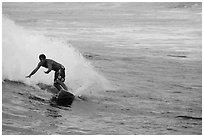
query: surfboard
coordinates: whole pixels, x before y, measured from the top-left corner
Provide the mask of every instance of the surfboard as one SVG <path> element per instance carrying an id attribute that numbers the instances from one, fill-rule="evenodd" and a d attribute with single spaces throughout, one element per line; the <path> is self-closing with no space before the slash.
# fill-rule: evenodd
<path id="1" fill-rule="evenodd" d="M 72 103 L 75 97 L 71 92 L 61 89 L 61 90 L 58 95 L 59 96 L 56 96 L 52 97 L 51 101 L 53 101 L 57 103 L 57 105 L 62 106 L 71 106 Z"/>

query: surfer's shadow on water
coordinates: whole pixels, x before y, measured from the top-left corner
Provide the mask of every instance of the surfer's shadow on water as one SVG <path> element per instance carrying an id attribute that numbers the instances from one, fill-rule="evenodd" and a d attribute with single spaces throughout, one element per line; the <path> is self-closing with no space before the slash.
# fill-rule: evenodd
<path id="1" fill-rule="evenodd" d="M 60 115 L 58 110 L 49 108 L 47 108 L 45 112 L 46 116 L 49 117 L 55 118 L 62 117 L 62 115 Z"/>
<path id="2" fill-rule="evenodd" d="M 44 115 L 44 116 L 49 117 L 54 119 L 58 118 L 63 117 L 69 113 L 73 113 L 77 112 L 82 113 L 86 113 L 88 114 L 93 112 L 94 108 L 95 101 L 93 100 L 99 100 L 85 95 L 75 95 L 75 96 L 69 91 L 68 93 L 62 94 L 61 95 L 60 100 L 57 100 L 57 98 L 56 93 L 60 93 L 53 90 L 56 90 L 51 86 L 44 85 L 43 84 L 44 88 L 42 88 L 42 84 L 40 88 L 33 87 L 31 86 L 27 87 L 22 86 L 20 90 L 15 91 L 15 94 L 21 98 L 25 104 L 28 104 L 25 106 L 28 106 L 29 112 L 32 112 Z"/>
<path id="3" fill-rule="evenodd" d="M 43 113 L 46 117 L 50 117 L 55 118 L 62 117 L 59 113 L 61 112 L 55 108 L 53 107 L 55 106 L 50 105 L 50 101 L 46 99 L 39 97 L 35 96 L 37 95 L 32 95 L 30 92 L 26 91 L 24 92 L 18 92 L 18 96 L 19 95 L 23 96 L 25 102 L 29 102 L 29 105 L 28 110 L 31 112 Z"/>
<path id="4" fill-rule="evenodd" d="M 38 95 L 34 95 L 28 91 L 27 90 L 23 90 L 25 91 L 16 93 L 22 96 L 27 99 L 29 100 L 27 100 L 32 106 L 31 108 L 30 106 L 30 111 L 40 111 L 39 107 L 46 108 L 42 110 L 44 111 L 46 116 L 55 118 L 60 117 L 62 116 L 59 113 L 59 109 L 62 110 L 71 111 L 71 105 L 63 106 L 58 105 L 55 101 L 51 100 L 55 97 L 49 96 L 52 98 L 44 98 Z"/>

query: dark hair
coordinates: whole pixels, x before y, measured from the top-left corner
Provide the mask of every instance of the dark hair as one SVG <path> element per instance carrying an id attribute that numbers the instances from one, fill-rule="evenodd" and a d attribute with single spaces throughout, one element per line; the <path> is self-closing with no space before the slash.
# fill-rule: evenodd
<path id="1" fill-rule="evenodd" d="M 44 54 L 40 54 L 39 57 L 39 59 L 43 58 L 41 59 L 46 59 L 46 56 Z"/>

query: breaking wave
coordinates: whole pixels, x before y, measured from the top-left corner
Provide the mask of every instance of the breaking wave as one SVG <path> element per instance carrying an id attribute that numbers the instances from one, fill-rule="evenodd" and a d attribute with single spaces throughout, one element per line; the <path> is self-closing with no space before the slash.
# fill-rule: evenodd
<path id="1" fill-rule="evenodd" d="M 96 71 L 89 61 L 86 60 L 72 45 L 65 42 L 56 38 L 47 37 L 39 33 L 32 30 L 26 29 L 24 27 L 20 26 L 11 20 L 7 17 L 3 16 L 2 19 L 2 76 L 3 80 L 7 79 L 15 81 L 20 81 L 30 85 L 34 86 L 38 83 L 53 84 L 54 71 L 47 75 L 42 71 L 45 71 L 45 68 L 40 68 L 36 74 L 29 79 L 25 78 L 25 76 L 30 74 L 30 73 L 37 65 L 39 61 L 38 56 L 43 53 L 49 58 L 54 60 L 64 65 L 66 69 L 66 79 L 65 83 L 68 87 L 72 88 L 75 94 L 92 94 L 97 91 L 105 90 L 110 87 L 108 80 Z"/>

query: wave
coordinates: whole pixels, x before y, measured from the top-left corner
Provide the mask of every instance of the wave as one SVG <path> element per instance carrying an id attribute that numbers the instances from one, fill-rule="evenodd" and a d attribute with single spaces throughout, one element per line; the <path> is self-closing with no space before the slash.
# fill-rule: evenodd
<path id="1" fill-rule="evenodd" d="M 34 86 L 39 83 L 53 84 L 54 71 L 48 75 L 44 74 L 45 68 L 40 68 L 38 72 L 29 79 L 26 79 L 25 76 L 30 74 L 30 73 L 37 65 L 39 61 L 38 57 L 40 53 L 44 53 L 47 57 L 52 59 L 64 65 L 66 69 L 66 79 L 65 83 L 68 87 L 72 88 L 76 95 L 85 94 L 91 94 L 96 93 L 96 91 L 106 90 L 111 87 L 109 81 L 103 76 L 97 72 L 90 62 L 86 60 L 80 52 L 71 45 L 60 39 L 55 38 L 51 37 L 47 37 L 43 35 L 38 32 L 32 30 L 26 29 L 24 27 L 17 24 L 13 21 L 7 17 L 3 15 L 2 20 L 2 66 L 2 79 L 8 79 L 14 81 L 21 81 L 26 84 Z"/>

